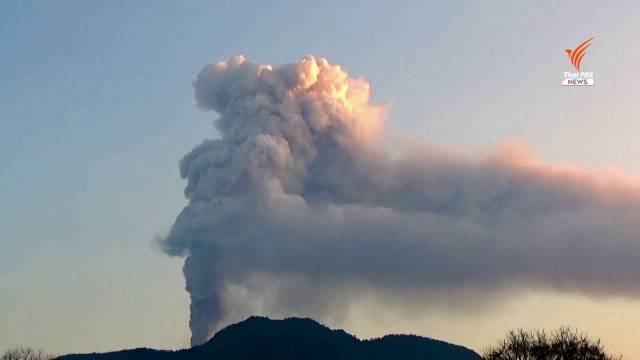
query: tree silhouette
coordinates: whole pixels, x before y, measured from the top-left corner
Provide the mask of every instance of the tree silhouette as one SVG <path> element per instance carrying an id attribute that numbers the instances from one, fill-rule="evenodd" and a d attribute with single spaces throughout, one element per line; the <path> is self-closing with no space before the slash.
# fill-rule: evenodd
<path id="1" fill-rule="evenodd" d="M 50 360 L 55 357 L 51 354 L 46 353 L 43 349 L 36 349 L 29 347 L 18 347 L 6 351 L 0 356 L 0 360 Z"/>
<path id="2" fill-rule="evenodd" d="M 484 359 L 489 360 L 607 360 L 622 359 L 622 357 L 616 358 L 606 353 L 599 339 L 591 340 L 586 335 L 568 327 L 563 327 L 551 333 L 547 333 L 543 330 L 539 331 L 512 330 L 507 335 L 497 346 L 486 349 L 484 353 Z"/>

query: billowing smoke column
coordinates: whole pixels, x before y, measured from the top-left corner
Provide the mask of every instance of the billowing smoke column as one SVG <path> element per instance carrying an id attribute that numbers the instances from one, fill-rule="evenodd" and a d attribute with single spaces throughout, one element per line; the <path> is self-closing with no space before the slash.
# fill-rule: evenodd
<path id="1" fill-rule="evenodd" d="M 224 303 L 226 290 L 261 275 L 271 279 L 293 279 L 311 288 L 367 288 L 379 291 L 408 292 L 415 290 L 442 291 L 463 286 L 490 293 L 523 285 L 601 295 L 633 296 L 640 294 L 640 186 L 631 180 L 610 174 L 542 164 L 522 145 L 512 144 L 485 156 L 466 156 L 415 141 L 382 146 L 384 109 L 369 103 L 370 88 L 366 80 L 350 78 L 342 68 L 310 55 L 297 63 L 275 67 L 252 63 L 240 57 L 204 67 L 193 84 L 198 107 L 220 114 L 214 125 L 221 136 L 196 146 L 180 163 L 181 176 L 188 181 L 185 193 L 189 201 L 162 243 L 167 254 L 186 257 L 184 273 L 191 302 L 192 344 L 203 344 L 234 304 Z M 279 298 L 286 302 L 300 288 L 279 286 Z M 307 304 L 320 301 L 323 291 L 317 291 Z"/>

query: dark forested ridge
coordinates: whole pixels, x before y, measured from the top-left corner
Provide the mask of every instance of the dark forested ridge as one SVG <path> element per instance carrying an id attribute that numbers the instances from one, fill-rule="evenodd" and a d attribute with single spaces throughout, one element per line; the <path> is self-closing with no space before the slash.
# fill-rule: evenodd
<path id="1" fill-rule="evenodd" d="M 181 360 L 206 359 L 210 360 L 221 359 L 277 359 L 281 360 L 298 359 L 420 359 L 457 360 L 477 360 L 481 358 L 478 354 L 464 347 L 413 335 L 388 335 L 378 339 L 360 340 L 342 330 L 333 330 L 310 319 L 292 318 L 281 320 L 272 320 L 262 317 L 251 317 L 244 321 L 230 326 L 217 333 L 209 342 L 193 348 L 175 351 L 165 351 L 149 349 L 137 349 L 98 354 L 79 354 L 62 356 L 56 359 L 65 360 Z"/>

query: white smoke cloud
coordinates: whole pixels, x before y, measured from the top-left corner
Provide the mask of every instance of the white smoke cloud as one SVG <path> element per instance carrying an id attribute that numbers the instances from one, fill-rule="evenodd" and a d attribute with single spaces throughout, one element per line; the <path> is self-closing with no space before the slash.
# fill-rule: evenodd
<path id="1" fill-rule="evenodd" d="M 628 178 L 574 168 L 541 164 L 522 144 L 512 143 L 486 156 L 468 156 L 414 141 L 401 143 L 391 151 L 382 146 L 385 109 L 369 103 L 370 91 L 367 81 L 350 77 L 342 68 L 310 55 L 299 62 L 275 67 L 252 63 L 240 57 L 204 67 L 193 84 L 198 107 L 220 114 L 214 125 L 221 136 L 196 146 L 180 163 L 181 176 L 188 181 L 185 193 L 189 202 L 162 243 L 167 255 L 186 256 L 184 272 L 191 301 L 192 344 L 204 343 L 228 313 L 243 305 L 225 301 L 236 288 L 254 283 L 256 278 L 282 279 L 268 291 L 273 306 L 299 308 L 319 306 L 328 308 L 329 297 L 339 297 L 338 289 L 368 288 L 383 292 L 442 291 L 463 287 L 493 292 L 513 288 L 521 284 L 598 295 L 634 296 L 640 294 L 640 222 L 640 185 Z"/>

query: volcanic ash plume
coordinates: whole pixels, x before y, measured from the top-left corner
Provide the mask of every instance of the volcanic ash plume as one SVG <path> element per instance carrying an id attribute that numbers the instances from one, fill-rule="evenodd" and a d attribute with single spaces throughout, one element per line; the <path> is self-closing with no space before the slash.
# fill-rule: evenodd
<path id="1" fill-rule="evenodd" d="M 524 285 L 581 292 L 585 294 L 635 296 L 640 292 L 640 222 L 640 187 L 633 180 L 574 168 L 541 164 L 523 145 L 511 144 L 485 157 L 466 156 L 415 141 L 382 146 L 384 109 L 370 103 L 370 87 L 365 80 L 351 78 L 341 67 L 329 64 L 327 60 L 310 56 L 297 63 L 275 67 L 252 63 L 240 57 L 204 67 L 193 84 L 198 107 L 220 114 L 214 125 L 221 137 L 204 141 L 183 158 L 180 164 L 181 176 L 188 181 L 185 194 L 189 201 L 162 243 L 168 255 L 185 256 L 184 274 L 190 298 L 192 345 L 203 343 L 237 304 L 224 301 L 229 290 L 260 279 L 272 281 L 282 307 L 312 307 L 330 300 L 322 289 L 371 289 L 382 292 L 443 291 L 462 286 L 489 293 Z M 318 290 L 296 305 L 290 300 L 302 297 L 300 286 L 285 286 L 287 282 Z"/>

